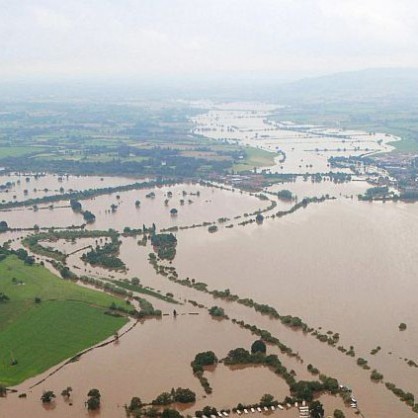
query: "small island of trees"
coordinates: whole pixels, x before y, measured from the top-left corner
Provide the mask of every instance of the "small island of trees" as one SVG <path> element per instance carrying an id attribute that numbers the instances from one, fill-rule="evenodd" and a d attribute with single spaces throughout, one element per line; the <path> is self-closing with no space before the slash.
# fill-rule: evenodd
<path id="1" fill-rule="evenodd" d="M 176 253 L 177 239 L 174 234 L 170 233 L 163 233 L 159 234 L 151 234 L 151 243 L 154 249 L 160 259 L 170 260 L 174 259 Z"/>
<path id="2" fill-rule="evenodd" d="M 293 199 L 293 196 L 291 192 L 292 191 L 286 190 L 285 189 L 280 191 L 277 194 L 277 196 L 279 199 L 289 201 Z"/>

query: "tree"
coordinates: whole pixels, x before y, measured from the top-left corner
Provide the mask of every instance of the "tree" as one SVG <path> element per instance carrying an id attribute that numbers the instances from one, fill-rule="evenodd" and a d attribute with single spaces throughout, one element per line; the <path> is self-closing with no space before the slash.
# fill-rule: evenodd
<path id="1" fill-rule="evenodd" d="M 217 411 L 216 408 L 208 406 L 205 406 L 202 410 L 203 414 L 207 416 L 216 415 L 217 415 Z"/>
<path id="2" fill-rule="evenodd" d="M 403 331 L 407 329 L 407 325 L 404 323 L 400 323 L 399 328 L 400 331 Z M 1 233 L 1 229 L 0 231 Z"/>
<path id="3" fill-rule="evenodd" d="M 274 397 L 270 394 L 264 394 L 261 399 L 260 402 L 260 406 L 264 407 L 267 406 L 271 406 L 274 402 Z"/>
<path id="4" fill-rule="evenodd" d="M 313 401 L 310 406 L 309 410 L 310 416 L 312 418 L 323 418 L 324 416 L 324 412 L 323 405 L 318 401 Z"/>
<path id="5" fill-rule="evenodd" d="M 97 389 L 93 388 L 92 390 L 91 388 L 87 395 L 89 397 L 86 403 L 88 410 L 96 410 L 100 408 L 101 396 L 100 391 Z"/>
<path id="6" fill-rule="evenodd" d="M 252 344 L 251 349 L 251 353 L 254 354 L 259 352 L 260 353 L 266 353 L 266 344 L 261 340 L 257 340 Z"/>
<path id="7" fill-rule="evenodd" d="M 237 349 L 230 350 L 225 360 L 225 364 L 241 364 L 250 363 L 251 361 L 251 355 L 246 349 L 242 348 L 235 348 Z"/>
<path id="8" fill-rule="evenodd" d="M 334 394 L 338 393 L 339 388 L 339 384 L 337 380 L 337 379 L 329 377 L 322 378 L 320 377 L 323 383 L 323 389 L 326 391 L 328 391 Z"/>
<path id="9" fill-rule="evenodd" d="M 292 193 L 288 190 L 282 190 L 277 193 L 278 198 L 284 200 L 291 200 L 293 198 Z"/>
<path id="10" fill-rule="evenodd" d="M 1 384 L 0 385 L 0 397 L 5 397 L 7 393 L 7 387 L 5 385 Z"/>
<path id="11" fill-rule="evenodd" d="M 256 217 L 256 222 L 259 224 L 263 223 L 264 219 L 264 216 L 260 213 L 258 213 Z"/>
<path id="12" fill-rule="evenodd" d="M 100 398 L 92 397 L 91 397 L 87 400 L 86 405 L 87 403 L 87 409 L 90 410 L 96 410 L 100 408 Z"/>
<path id="13" fill-rule="evenodd" d="M 56 397 L 53 391 L 44 391 L 41 397 L 42 404 L 43 403 L 49 403 Z"/>
<path id="14" fill-rule="evenodd" d="M 225 317 L 225 313 L 223 309 L 223 308 L 216 306 L 212 306 L 209 310 L 209 314 L 213 317 L 218 317 L 220 318 Z"/>
<path id="15" fill-rule="evenodd" d="M 188 403 L 195 402 L 196 400 L 196 394 L 192 391 L 189 389 L 177 388 L 174 393 L 173 398 L 174 402 L 184 403 Z"/>
<path id="16" fill-rule="evenodd" d="M 90 223 L 94 223 L 96 218 L 94 214 L 91 212 L 87 210 L 83 212 L 83 217 L 85 221 L 85 222 Z"/>
<path id="17" fill-rule="evenodd" d="M 182 416 L 178 411 L 174 409 L 170 409 L 166 408 L 167 409 L 164 409 L 161 415 L 161 418 L 182 418 Z"/>
<path id="18" fill-rule="evenodd" d="M 68 386 L 68 387 L 62 390 L 61 394 L 63 397 L 68 399 L 71 396 L 72 388 Z"/>
<path id="19" fill-rule="evenodd" d="M 199 353 L 195 356 L 194 363 L 197 365 L 206 366 L 215 364 L 218 360 L 214 352 L 212 351 L 209 351 L 205 352 Z"/>
<path id="20" fill-rule="evenodd" d="M 82 208 L 82 206 L 80 202 L 75 199 L 70 199 L 70 205 L 73 211 L 76 212 L 81 212 Z"/>
<path id="21" fill-rule="evenodd" d="M 173 401 L 171 394 L 167 392 L 164 392 L 159 395 L 158 395 L 156 399 L 152 401 L 152 404 L 155 405 L 168 405 L 172 403 Z"/>
<path id="22" fill-rule="evenodd" d="M 138 397 L 133 397 L 131 400 L 130 404 L 128 408 L 130 411 L 134 411 L 140 409 L 142 405 L 142 402 L 140 398 Z"/>
<path id="23" fill-rule="evenodd" d="M 379 381 L 383 379 L 383 375 L 376 370 L 373 370 L 370 377 L 371 377 L 371 380 L 375 381 Z"/>
<path id="24" fill-rule="evenodd" d="M 171 216 L 176 216 L 178 214 L 178 210 L 176 208 L 172 208 L 170 211 Z"/>
<path id="25" fill-rule="evenodd" d="M 6 221 L 0 221 L 0 233 L 2 232 L 6 232 L 8 229 L 8 225 Z"/>
<path id="26" fill-rule="evenodd" d="M 150 407 L 152 408 L 149 408 L 141 410 L 143 416 L 145 416 L 149 418 L 155 418 L 159 417 L 160 413 L 158 409 L 154 407 Z"/>
<path id="27" fill-rule="evenodd" d="M 90 390 L 87 395 L 87 396 L 91 397 L 95 397 L 100 398 L 101 396 L 100 391 L 98 389 L 92 388 L 94 389 L 90 389 Z"/>
<path id="28" fill-rule="evenodd" d="M 345 414 L 340 410 L 339 409 L 335 409 L 333 414 L 334 418 L 345 418 Z"/>
<path id="29" fill-rule="evenodd" d="M 141 201 L 137 200 L 135 202 L 135 207 L 138 208 L 139 208 L 141 203 L 139 202 Z"/>
<path id="30" fill-rule="evenodd" d="M 140 279 L 138 277 L 134 277 L 131 279 L 131 283 L 136 286 L 138 286 L 140 283 Z"/>

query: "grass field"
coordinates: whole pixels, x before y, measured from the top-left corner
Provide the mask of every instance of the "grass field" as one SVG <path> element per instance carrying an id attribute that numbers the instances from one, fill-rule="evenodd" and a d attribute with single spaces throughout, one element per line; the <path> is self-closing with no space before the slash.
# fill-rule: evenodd
<path id="1" fill-rule="evenodd" d="M 123 301 L 107 294 L 84 288 L 55 276 L 42 266 L 26 266 L 14 256 L 10 256 L 0 263 L 0 290 L 10 298 L 8 302 L 0 303 L 0 382 L 7 385 L 14 385 L 40 373 L 80 351 L 101 341 L 110 336 L 127 322 L 127 318 L 117 318 L 103 314 L 112 302 L 124 306 Z M 41 303 L 35 303 L 35 297 L 41 298 Z M 17 364 L 12 366 L 12 359 L 17 360 Z M 22 280 L 23 284 L 15 284 Z"/>
<path id="2" fill-rule="evenodd" d="M 246 158 L 239 163 L 235 164 L 233 167 L 233 171 L 240 171 L 253 170 L 254 167 L 258 168 L 261 167 L 268 167 L 274 165 L 274 159 L 277 155 L 276 153 L 270 152 L 264 150 L 251 147 L 247 147 L 249 148 L 245 148 L 246 154 Z"/>
<path id="3" fill-rule="evenodd" d="M 390 142 L 389 144 L 395 147 L 395 151 L 394 149 L 393 152 L 418 152 L 418 142 L 407 135 L 408 136 L 402 136 L 402 138 L 400 141 Z"/>
<path id="4" fill-rule="evenodd" d="M 0 146 L 0 159 L 10 157 L 19 157 L 39 152 L 43 152 L 45 149 L 43 148 L 27 146 L 22 146 L 8 147 Z"/>

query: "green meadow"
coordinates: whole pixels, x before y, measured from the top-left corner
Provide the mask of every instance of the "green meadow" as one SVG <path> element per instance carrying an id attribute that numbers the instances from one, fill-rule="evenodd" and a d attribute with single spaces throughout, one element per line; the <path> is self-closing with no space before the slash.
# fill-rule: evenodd
<path id="1" fill-rule="evenodd" d="M 123 306 L 124 301 L 104 293 L 84 288 L 56 276 L 44 267 L 39 265 L 27 266 L 15 256 L 9 256 L 0 263 L 0 292 L 8 296 L 8 301 L 0 303 L 0 383 L 10 386 L 17 384 L 48 369 L 66 359 L 112 335 L 127 322 L 127 318 L 110 316 L 103 314 L 112 303 Z"/>

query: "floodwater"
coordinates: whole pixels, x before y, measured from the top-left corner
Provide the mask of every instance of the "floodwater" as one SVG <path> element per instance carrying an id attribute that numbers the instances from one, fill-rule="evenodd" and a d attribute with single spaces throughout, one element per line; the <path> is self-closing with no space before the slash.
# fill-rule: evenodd
<path id="1" fill-rule="evenodd" d="M 186 301 L 193 300 L 207 307 L 221 306 L 229 316 L 269 331 L 301 356 L 303 362 L 280 353 L 272 346 L 268 352 L 276 353 L 289 370 L 294 370 L 298 379 L 314 380 L 305 367 L 311 363 L 323 373 L 352 388 L 364 417 L 414 417 L 414 413 L 380 383 L 372 383 L 369 372 L 356 365 L 356 358 L 362 357 L 384 375 L 384 381 L 393 383 L 418 397 L 417 368 L 408 366 L 405 358 L 418 362 L 418 308 L 415 299 L 418 288 L 416 273 L 418 266 L 418 204 L 358 202 L 356 196 L 370 187 L 361 177 L 340 185 L 327 180 L 315 184 L 300 178 L 296 181 L 270 186 L 265 192 L 275 193 L 286 188 L 298 198 L 327 195 L 336 199 L 313 204 L 290 215 L 274 219 L 268 216 L 276 211 L 290 208 L 293 202 L 284 202 L 269 194 L 278 206 L 267 214 L 263 224 L 237 225 L 249 215 L 271 204 L 247 193 L 189 184 L 113 194 L 82 201 L 83 209 L 93 211 L 97 221 L 88 229 L 137 228 L 154 223 L 160 228 L 188 226 L 230 218 L 212 235 L 205 228 L 191 228 L 177 231 L 177 255 L 172 263 L 179 275 L 207 283 L 209 289 L 229 289 L 234 293 L 274 307 L 282 314 L 293 314 L 325 334 L 328 330 L 341 333 L 340 344 L 347 348 L 353 345 L 357 357 L 350 357 L 308 335 L 293 330 L 242 305 L 213 299 L 211 295 L 179 285 L 156 273 L 147 260 L 152 248 L 137 245 L 137 238 L 121 237 L 120 257 L 128 267 L 126 272 L 109 271 L 82 263 L 82 251 L 68 257 L 67 264 L 78 274 L 117 279 L 139 277 L 142 285 L 151 287 L 162 294 L 171 293 L 182 305 L 173 305 L 159 299 L 147 297 L 153 305 L 165 314 L 161 320 L 148 320 L 139 324 L 114 344 L 95 350 L 63 368 L 40 385 L 30 389 L 43 375 L 22 383 L 15 389 L 28 394 L 28 399 L 19 399 L 15 393 L 0 401 L 0 418 L 44 417 L 63 418 L 88 416 L 84 404 L 88 390 L 96 386 L 102 393 L 101 418 L 125 417 L 124 405 L 135 395 L 148 402 L 173 387 L 188 387 L 197 393 L 196 405 L 187 406 L 183 413 L 193 416 L 195 410 L 210 405 L 220 408 L 232 408 L 238 403 L 256 403 L 264 393 L 272 393 L 279 401 L 289 394 L 288 387 L 282 379 L 264 367 L 229 368 L 221 364 L 205 374 L 214 390 L 206 396 L 189 365 L 197 352 L 212 350 L 221 358 L 235 347 L 249 347 L 257 337 L 227 320 L 212 320 L 205 309 L 196 308 Z M 391 149 L 387 142 L 395 139 L 382 134 L 370 135 L 360 132 L 343 132 L 315 127 L 291 127 L 301 129 L 288 131 L 289 124 L 273 124 L 267 120 L 270 109 L 230 106 L 218 108 L 196 118 L 196 127 L 210 137 L 225 137 L 274 151 L 286 151 L 287 159 L 271 170 L 298 173 L 327 171 L 328 148 L 334 155 L 354 155 Z M 12 227 L 81 225 L 83 218 L 60 202 L 52 210 L 42 205 L 38 211 L 28 208 L 2 212 L 1 217 Z M 39 182 L 38 188 L 74 190 L 132 183 L 132 179 L 69 178 L 68 183 L 53 176 L 27 180 L 20 175 L 21 184 L 4 195 L 24 196 L 24 190 Z M 62 240 L 46 244 L 68 253 L 96 242 L 91 239 L 79 239 L 75 243 Z M 347 417 L 354 417 L 354 411 L 344 406 L 340 398 L 324 395 L 321 399 L 329 416 L 335 407 L 342 409 Z M 54 390 L 57 396 L 52 409 L 45 411 L 39 399 L 43 390 Z M 64 402 L 59 394 L 67 386 L 73 387 L 72 406 Z M 15 239 L 12 245 L 16 249 L 24 232 L 1 234 L 2 240 Z M 271 416 L 298 417 L 298 410 L 292 408 Z M 399 332 L 398 324 L 407 323 L 407 331 Z M 370 350 L 381 345 L 379 354 L 371 355 Z M 344 139 L 348 151 L 339 151 Z M 180 314 L 175 320 L 172 315 L 174 307 Z M 169 213 L 174 207 L 179 211 L 176 217 Z M 153 191 L 156 197 L 145 197 Z"/>
<path id="2" fill-rule="evenodd" d="M 0 185 L 4 186 L 8 183 L 11 183 L 10 187 L 0 191 L 0 200 L 6 202 L 15 200 L 19 201 L 34 198 L 38 198 L 63 193 L 79 191 L 98 188 L 113 187 L 130 184 L 137 181 L 129 178 L 119 177 L 111 177 L 107 176 L 103 177 L 95 176 L 77 176 L 69 175 L 62 176 L 50 174 L 17 173 L 13 174 L 0 176 Z"/>
<path id="3" fill-rule="evenodd" d="M 249 334 L 228 321 L 217 321 L 210 318 L 208 314 L 201 311 L 199 315 L 187 315 L 196 308 L 176 308 L 180 314 L 175 320 L 172 316 L 164 317 L 160 320 L 149 320 L 139 324 L 130 332 L 121 338 L 118 344 L 113 344 L 87 354 L 79 361 L 69 365 L 40 385 L 30 389 L 42 376 L 29 380 L 18 388 L 28 394 L 28 399 L 17 399 L 17 394 L 10 394 L 6 400 L 0 399 L 0 417 L 42 417 L 45 413 L 39 399 L 43 390 L 54 389 L 57 395 L 56 408 L 50 412 L 52 416 L 69 417 L 88 416 L 83 403 L 90 388 L 95 387 L 99 388 L 103 399 L 100 417 L 125 417 L 123 406 L 134 396 L 139 396 L 145 402 L 149 402 L 163 391 L 170 391 L 172 387 L 187 387 L 196 392 L 198 400 L 189 413 L 204 406 L 210 401 L 204 398 L 204 392 L 199 382 L 193 375 L 190 363 L 198 352 L 212 350 L 222 359 L 230 349 L 242 346 L 249 348 L 254 338 Z M 249 368 L 234 372 L 221 364 L 213 371 L 205 372 L 215 391 L 219 394 L 218 406 L 228 407 L 241 401 L 256 402 L 268 391 L 281 399 L 288 394 L 288 388 L 282 379 L 265 368 Z M 68 406 L 59 396 L 60 391 L 67 386 L 73 387 L 73 406 Z"/>
<path id="4" fill-rule="evenodd" d="M 213 187 L 187 184 L 143 190 L 138 190 L 99 196 L 86 200 L 80 200 L 83 210 L 90 210 L 96 217 L 96 221 L 86 227 L 90 229 L 96 229 L 107 230 L 111 228 L 121 231 L 127 226 L 134 228 L 140 228 L 144 225 L 149 227 L 155 222 L 158 228 L 166 228 L 176 226 L 189 226 L 206 222 L 215 222 L 220 218 L 226 218 L 231 219 L 246 212 L 253 213 L 268 206 L 270 202 L 261 200 L 246 193 Z M 40 226 L 41 227 L 61 227 L 84 224 L 82 213 L 74 213 L 69 206 L 69 202 L 63 201 L 54 203 L 54 209 L 46 205 L 39 205 L 38 211 L 31 208 L 17 208 L 0 213 L 1 219 L 6 221 L 11 228 Z M 177 213 L 174 217 L 170 211 L 176 209 Z M 145 197 L 152 192 L 156 197 Z M 137 200 L 141 201 L 139 208 L 135 204 Z M 113 211 L 111 205 L 115 205 Z"/>
<path id="5" fill-rule="evenodd" d="M 416 391 L 416 369 L 408 366 L 398 357 L 416 360 L 416 349 L 418 345 L 415 296 L 418 286 L 415 279 L 416 266 L 418 206 L 404 203 L 368 203 L 341 197 L 336 200 L 315 204 L 284 218 L 267 220 L 261 225 L 236 226 L 211 235 L 204 229 L 191 229 L 176 233 L 179 241 L 176 258 L 173 263 L 181 277 L 188 277 L 208 283 L 210 289 L 230 289 L 232 293 L 274 306 L 281 313 L 301 316 L 311 326 L 341 333 L 340 343 L 347 347 L 354 345 L 357 357 L 368 358 L 370 366 L 383 373 L 386 381 L 393 382 L 406 391 Z M 189 387 L 199 394 L 199 401 L 186 414 L 208 404 L 220 407 L 231 407 L 240 402 L 256 402 L 265 392 L 274 394 L 280 399 L 286 395 L 286 385 L 272 373 L 262 368 L 248 368 L 234 372 L 221 365 L 207 375 L 214 389 L 213 394 L 205 398 L 197 380 L 192 376 L 189 365 L 195 353 L 212 349 L 221 357 L 230 349 L 240 346 L 248 347 L 255 337 L 226 321 L 213 321 L 203 310 L 199 316 L 180 315 L 176 322 L 170 317 L 147 321 L 122 339 L 117 347 L 111 346 L 84 357 L 79 362 L 68 366 L 32 392 L 27 400 L 18 399 L 12 394 L 3 404 L 12 411 L 18 408 L 23 414 L 32 409 L 42 416 L 44 412 L 38 398 L 42 390 L 52 388 L 58 393 L 67 385 L 78 388 L 81 395 L 94 385 L 104 392 L 101 417 L 123 416 L 124 412 L 119 406 L 136 394 L 147 401 L 173 386 Z M 291 330 L 241 305 L 215 300 L 209 295 L 173 283 L 155 273 L 146 258 L 152 248 L 138 246 L 135 238 L 123 238 L 120 256 L 130 270 L 125 274 L 90 268 L 78 259 L 82 253 L 71 255 L 67 262 L 100 277 L 130 278 L 137 275 L 143 284 L 165 293 L 170 292 L 180 301 L 191 299 L 208 306 L 223 306 L 230 317 L 240 319 L 271 332 L 301 355 L 305 363 L 279 355 L 289 369 L 294 369 L 300 379 L 312 379 L 305 367 L 310 363 L 352 388 L 364 415 L 370 417 L 413 416 L 412 412 L 380 384 L 371 383 L 370 372 L 362 370 L 353 359 L 311 337 Z M 74 407 L 67 406 L 59 398 L 51 415 L 61 417 L 79 416 L 83 413 L 82 397 L 74 393 Z M 170 315 L 174 306 L 150 297 L 150 302 Z M 186 313 L 197 310 L 189 304 L 175 307 L 179 312 Z M 81 239 L 76 245 L 57 242 L 62 250 L 84 245 Z M 397 329 L 400 322 L 407 322 L 408 330 L 402 333 Z M 379 345 L 383 349 L 375 356 L 370 355 L 370 350 Z M 334 407 L 343 407 L 331 396 L 327 402 Z M 26 391 L 33 379 L 18 388 Z M 294 409 L 287 412 L 288 416 L 298 416 Z M 112 374 L 111 382 L 104 376 Z M 346 415 L 352 411 L 345 408 Z"/>
<path id="6" fill-rule="evenodd" d="M 394 148 L 387 143 L 400 139 L 384 133 L 371 133 L 360 131 L 333 129 L 321 127 L 296 125 L 287 121 L 275 122 L 269 118 L 272 106 L 259 106 L 256 110 L 238 106 L 232 107 L 217 107 L 195 117 L 195 133 L 219 140 L 227 140 L 273 152 L 280 152 L 285 154 L 286 158 L 282 162 L 282 156 L 275 158 L 275 166 L 264 168 L 274 173 L 323 173 L 331 171 L 345 171 L 340 169 L 331 169 L 328 163 L 328 157 L 368 155 L 379 152 L 388 152 Z"/>

